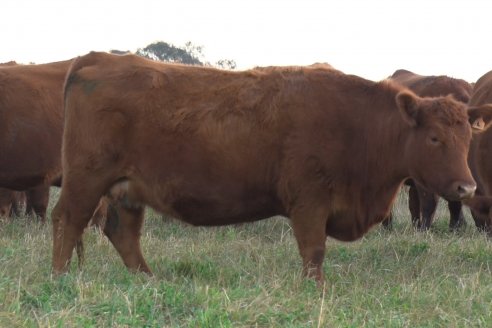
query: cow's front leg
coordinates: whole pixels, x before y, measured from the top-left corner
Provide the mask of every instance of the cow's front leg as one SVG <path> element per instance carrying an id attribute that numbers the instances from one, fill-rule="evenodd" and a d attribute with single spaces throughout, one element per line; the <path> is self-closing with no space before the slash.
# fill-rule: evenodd
<path id="1" fill-rule="evenodd" d="M 325 253 L 326 230 L 327 214 L 323 209 L 310 208 L 307 206 L 293 210 L 290 216 L 294 234 L 296 239 L 303 262 L 303 272 L 306 277 L 313 278 L 321 285 L 324 281 L 324 275 L 322 267 Z"/>
<path id="2" fill-rule="evenodd" d="M 420 205 L 422 216 L 418 226 L 419 229 L 424 231 L 430 229 L 432 223 L 434 218 L 438 203 L 439 196 L 421 187 L 417 187 L 419 198 Z"/>

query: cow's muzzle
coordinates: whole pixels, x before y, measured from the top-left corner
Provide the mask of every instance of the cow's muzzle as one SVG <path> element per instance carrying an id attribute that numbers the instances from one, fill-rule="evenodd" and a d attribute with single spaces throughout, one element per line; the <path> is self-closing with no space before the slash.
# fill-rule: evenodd
<path id="1" fill-rule="evenodd" d="M 452 184 L 451 193 L 449 198 L 451 198 L 457 200 L 461 200 L 468 199 L 474 196 L 475 191 L 477 187 L 475 183 L 469 183 L 461 181 L 457 181 Z"/>

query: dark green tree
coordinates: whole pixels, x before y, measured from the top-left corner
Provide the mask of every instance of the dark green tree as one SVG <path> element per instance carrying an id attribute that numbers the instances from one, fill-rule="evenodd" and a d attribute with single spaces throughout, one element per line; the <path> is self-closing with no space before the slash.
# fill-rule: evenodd
<path id="1" fill-rule="evenodd" d="M 194 47 L 189 41 L 187 44 L 188 48 L 180 48 L 168 43 L 161 41 L 160 41 L 150 44 L 144 48 L 139 48 L 136 53 L 136 54 L 150 59 L 162 61 L 180 63 L 192 65 L 197 65 L 202 66 L 205 64 L 196 56 L 201 53 L 202 47 Z"/>
<path id="2" fill-rule="evenodd" d="M 184 47 L 178 47 L 163 41 L 159 41 L 148 45 L 144 48 L 139 48 L 135 54 L 154 60 L 202 66 L 217 67 L 223 69 L 233 70 L 237 67 L 235 60 L 226 59 L 222 59 L 213 64 L 205 60 L 204 51 L 203 53 L 204 46 L 198 46 L 190 42 L 185 43 Z M 121 50 L 112 50 L 109 52 L 116 54 L 124 54 L 129 52 L 119 51 Z"/>

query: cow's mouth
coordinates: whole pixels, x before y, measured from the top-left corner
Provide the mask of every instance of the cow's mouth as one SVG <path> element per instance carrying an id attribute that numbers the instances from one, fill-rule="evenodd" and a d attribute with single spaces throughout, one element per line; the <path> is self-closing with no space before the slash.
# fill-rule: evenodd
<path id="1" fill-rule="evenodd" d="M 455 181 L 451 186 L 450 191 L 442 195 L 446 200 L 453 201 L 460 201 L 472 198 L 474 196 L 476 188 L 476 184 L 474 183 L 468 183 L 461 181 Z"/>
<path id="2" fill-rule="evenodd" d="M 425 189 L 438 195 L 442 197 L 448 201 L 461 201 L 473 197 L 477 186 L 473 181 L 473 183 L 462 181 L 456 181 L 451 184 L 449 188 L 447 188 L 445 192 L 440 192 L 435 189 L 431 187 L 419 176 L 414 178 L 414 181 Z"/>

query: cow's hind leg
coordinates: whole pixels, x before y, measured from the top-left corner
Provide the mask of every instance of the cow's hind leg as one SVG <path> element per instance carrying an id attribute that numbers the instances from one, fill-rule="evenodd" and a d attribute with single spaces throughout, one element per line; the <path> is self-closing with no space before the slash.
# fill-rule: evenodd
<path id="1" fill-rule="evenodd" d="M 35 216 L 39 217 L 40 221 L 44 223 L 46 220 L 46 211 L 48 206 L 49 200 L 50 190 L 50 186 L 41 186 L 33 188 L 26 191 L 26 213 L 29 215 L 34 213 Z"/>
<path id="2" fill-rule="evenodd" d="M 24 215 L 24 212 L 26 204 L 26 193 L 22 191 L 18 191 L 20 192 L 15 192 L 12 204 L 10 215 L 11 216 L 19 217 Z"/>
<path id="3" fill-rule="evenodd" d="M 420 203 L 419 194 L 416 186 L 412 183 L 410 186 L 408 193 L 409 201 L 409 210 L 411 214 L 411 218 L 413 225 L 415 228 L 419 226 L 421 219 L 421 214 Z"/>
<path id="4" fill-rule="evenodd" d="M 104 232 L 116 249 L 122 258 L 124 263 L 130 271 L 134 272 L 139 271 L 151 274 L 151 271 L 145 261 L 141 252 L 140 239 L 144 216 L 144 208 L 139 205 L 132 205 L 119 201 L 111 201 L 108 206 L 106 223 L 104 228 Z"/>
<path id="5" fill-rule="evenodd" d="M 466 226 L 466 222 L 463 214 L 462 207 L 462 203 L 459 201 L 449 201 L 448 204 L 448 208 L 450 213 L 450 217 L 449 228 L 451 231 L 455 231 L 461 228 L 462 227 Z"/>
<path id="6" fill-rule="evenodd" d="M 87 174 L 72 180 L 68 176 L 64 178 L 62 191 L 59 199 L 53 210 L 52 216 L 53 232 L 53 258 L 52 266 L 54 273 L 62 273 L 67 271 L 72 255 L 74 248 L 82 239 L 82 235 L 98 203 L 101 196 L 105 191 L 109 184 L 102 178 L 87 180 Z M 83 185 L 75 182 L 80 181 L 84 182 Z"/>

